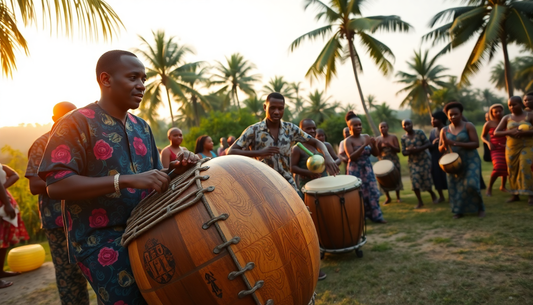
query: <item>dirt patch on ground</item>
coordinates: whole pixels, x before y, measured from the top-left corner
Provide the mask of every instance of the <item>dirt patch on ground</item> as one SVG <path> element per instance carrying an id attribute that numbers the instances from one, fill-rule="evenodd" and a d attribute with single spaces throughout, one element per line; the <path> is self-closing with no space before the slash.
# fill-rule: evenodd
<path id="1" fill-rule="evenodd" d="M 38 269 L 5 279 L 14 283 L 11 287 L 0 289 L 0 299 L 2 302 L 18 299 L 16 304 L 27 304 L 31 305 L 35 303 L 30 301 L 26 302 L 22 299 L 20 297 L 41 289 L 48 287 L 55 282 L 55 270 L 52 262 L 46 262 Z"/>

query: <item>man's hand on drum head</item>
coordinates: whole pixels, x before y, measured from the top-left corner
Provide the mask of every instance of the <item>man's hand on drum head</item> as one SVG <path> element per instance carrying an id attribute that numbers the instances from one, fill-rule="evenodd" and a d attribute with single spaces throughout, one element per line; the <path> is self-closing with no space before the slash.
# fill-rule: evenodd
<path id="1" fill-rule="evenodd" d="M 325 159 L 325 164 L 327 172 L 331 175 L 336 176 L 340 171 L 338 166 L 331 156 L 328 154 Z"/>
<path id="2" fill-rule="evenodd" d="M 195 165 L 200 159 L 197 155 L 192 152 L 188 151 L 183 151 L 178 154 L 176 160 L 171 162 L 169 165 L 169 172 L 173 170 L 174 170 L 174 175 L 181 175 L 191 167 Z"/>

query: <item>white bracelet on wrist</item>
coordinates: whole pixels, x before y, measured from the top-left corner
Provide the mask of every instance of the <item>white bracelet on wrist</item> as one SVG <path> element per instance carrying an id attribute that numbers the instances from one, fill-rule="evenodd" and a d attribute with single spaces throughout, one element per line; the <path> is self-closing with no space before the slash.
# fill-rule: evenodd
<path id="1" fill-rule="evenodd" d="M 119 180 L 120 173 L 118 173 L 114 175 L 114 183 L 115 193 L 119 195 L 120 195 L 120 191 Z"/>

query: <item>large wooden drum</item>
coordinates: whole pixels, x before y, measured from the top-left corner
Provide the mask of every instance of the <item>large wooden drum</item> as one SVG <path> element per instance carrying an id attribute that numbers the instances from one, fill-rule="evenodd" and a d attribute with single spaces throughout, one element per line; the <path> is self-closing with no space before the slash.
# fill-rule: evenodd
<path id="1" fill-rule="evenodd" d="M 302 188 L 305 204 L 309 207 L 313 221 L 318 232 L 321 250 L 325 252 L 347 252 L 356 249 L 364 243 L 361 243 L 364 226 L 364 208 L 361 196 L 359 190 L 361 184 L 361 180 L 355 176 L 347 175 L 340 175 L 338 176 L 331 176 L 315 179 L 309 182 Z"/>
<path id="2" fill-rule="evenodd" d="M 450 174 L 457 174 L 461 172 L 462 170 L 462 161 L 459 155 L 460 154 L 455 153 L 451 152 L 453 153 L 448 153 L 443 155 L 439 160 L 439 164 L 442 170 L 447 173 Z"/>
<path id="3" fill-rule="evenodd" d="M 211 305 L 286 304 L 302 305 L 311 302 L 318 278 L 320 254 L 317 235 L 310 214 L 292 186 L 275 171 L 266 165 L 251 158 L 236 156 L 226 156 L 207 161 L 203 160 L 193 169 L 173 180 L 167 192 L 150 196 L 144 199 L 133 212 L 122 240 L 123 245 L 127 245 L 135 279 L 144 297 L 149 304 Z"/>
<path id="4" fill-rule="evenodd" d="M 398 184 L 398 182 L 401 178 L 400 172 L 395 166 L 393 162 L 389 160 L 382 160 L 377 162 L 373 165 L 373 169 L 376 179 L 381 186 L 385 189 L 395 189 Z"/>

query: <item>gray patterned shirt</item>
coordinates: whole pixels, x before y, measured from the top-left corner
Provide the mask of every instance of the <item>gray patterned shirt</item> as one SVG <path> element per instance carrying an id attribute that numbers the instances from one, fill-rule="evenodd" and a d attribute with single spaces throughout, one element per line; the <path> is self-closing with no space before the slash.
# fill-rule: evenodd
<path id="1" fill-rule="evenodd" d="M 268 165 L 279 173 L 297 190 L 297 187 L 292 176 L 290 169 L 291 146 L 297 142 L 305 142 L 313 138 L 293 123 L 281 121 L 277 142 L 271 135 L 266 123 L 266 119 L 261 121 L 248 127 L 236 141 L 236 144 L 246 150 L 255 151 L 274 146 L 279 147 L 280 153 L 276 154 L 271 157 L 256 157 L 256 159 Z"/>

